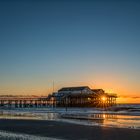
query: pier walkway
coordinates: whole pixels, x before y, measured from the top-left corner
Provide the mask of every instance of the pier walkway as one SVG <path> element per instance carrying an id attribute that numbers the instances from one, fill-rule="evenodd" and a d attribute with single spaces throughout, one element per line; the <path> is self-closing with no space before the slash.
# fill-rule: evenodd
<path id="1" fill-rule="evenodd" d="M 3 106 L 7 107 L 11 107 L 22 108 L 22 107 L 24 108 L 28 107 L 26 108 L 31 107 L 41 107 L 45 106 L 43 107 L 50 105 L 51 103 L 52 102 L 48 101 L 46 96 L 0 96 L 0 107 L 5 107 Z"/>

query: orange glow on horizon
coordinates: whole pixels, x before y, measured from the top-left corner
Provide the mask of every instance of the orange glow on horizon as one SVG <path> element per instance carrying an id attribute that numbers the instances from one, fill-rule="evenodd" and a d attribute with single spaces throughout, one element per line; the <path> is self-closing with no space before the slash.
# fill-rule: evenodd
<path id="1" fill-rule="evenodd" d="M 101 77 L 100 76 L 96 78 L 97 77 L 92 78 L 94 77 L 90 76 L 91 80 L 90 78 L 89 81 L 79 82 L 73 82 L 72 80 L 67 82 L 55 82 L 55 92 L 61 88 L 63 87 L 72 86 L 83 86 L 87 85 L 88 86 L 92 89 L 102 89 L 107 93 L 113 93 L 117 94 L 118 98 L 117 99 L 117 103 L 140 103 L 140 89 L 135 87 L 136 86 L 130 86 L 129 84 L 121 82 L 122 79 L 114 79 L 116 78 L 115 76 L 109 79 L 106 79 L 107 76 Z M 1 86 L 0 91 L 0 95 L 29 95 L 46 96 L 52 93 L 52 84 L 47 83 L 47 85 L 43 84 L 46 82 L 43 83 L 38 85 L 31 84 L 33 85 L 28 85 L 24 87 L 16 85 L 6 85 Z M 88 79 L 87 76 L 86 78 Z M 101 79 L 103 80 L 98 80 Z M 109 81 L 111 82 L 106 82 Z M 75 79 L 74 81 L 76 81 Z"/>
<path id="2" fill-rule="evenodd" d="M 121 96 L 117 98 L 117 103 L 127 103 L 140 104 L 140 97 L 134 98 L 136 97 L 124 97 L 122 96 L 121 98 Z"/>

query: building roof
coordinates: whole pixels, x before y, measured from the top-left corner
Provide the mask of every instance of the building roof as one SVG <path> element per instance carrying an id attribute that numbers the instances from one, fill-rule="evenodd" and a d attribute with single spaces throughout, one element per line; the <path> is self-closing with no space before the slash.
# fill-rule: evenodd
<path id="1" fill-rule="evenodd" d="M 104 91 L 103 92 L 105 91 L 102 89 L 90 89 L 94 92 Z"/>
<path id="2" fill-rule="evenodd" d="M 82 86 L 78 87 L 66 87 L 62 88 L 59 90 L 58 91 L 58 92 L 63 91 L 80 91 L 85 89 L 86 88 L 91 89 L 87 86 Z"/>

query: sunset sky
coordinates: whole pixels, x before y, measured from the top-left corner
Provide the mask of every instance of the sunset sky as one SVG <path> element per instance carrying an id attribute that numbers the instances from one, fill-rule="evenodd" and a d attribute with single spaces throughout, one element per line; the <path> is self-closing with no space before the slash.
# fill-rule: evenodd
<path id="1" fill-rule="evenodd" d="M 81 86 L 85 85 L 94 88 L 102 88 L 108 92 L 117 93 L 119 97 L 118 102 L 132 103 L 140 103 L 140 0 L 0 0 L 0 95 L 15 94 L 22 95 L 20 94 L 29 95 L 46 95 L 52 92 L 53 80 L 55 91 L 64 86 Z"/>

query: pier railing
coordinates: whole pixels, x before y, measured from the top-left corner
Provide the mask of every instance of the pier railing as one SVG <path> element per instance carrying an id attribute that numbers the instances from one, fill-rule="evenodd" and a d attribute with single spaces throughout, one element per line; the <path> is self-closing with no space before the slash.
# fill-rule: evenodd
<path id="1" fill-rule="evenodd" d="M 49 105 L 51 103 L 47 100 L 47 96 L 6 96 L 2 95 L 1 97 L 0 95 L 0 106 L 3 107 L 21 107 L 19 108 L 26 107 L 40 107 Z"/>

